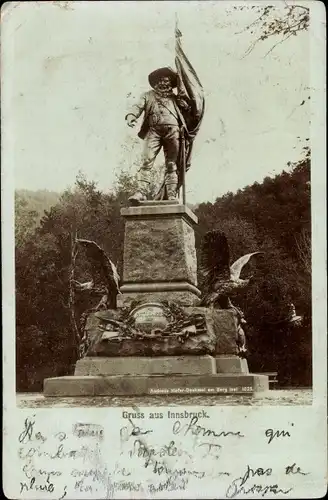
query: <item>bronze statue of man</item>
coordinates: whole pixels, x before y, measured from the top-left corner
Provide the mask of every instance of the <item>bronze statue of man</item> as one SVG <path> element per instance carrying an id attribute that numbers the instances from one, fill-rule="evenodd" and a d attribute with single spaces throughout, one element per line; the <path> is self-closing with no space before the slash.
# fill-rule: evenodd
<path id="1" fill-rule="evenodd" d="M 153 166 L 156 158 L 162 148 L 164 153 L 165 161 L 165 174 L 162 199 L 175 200 L 177 196 L 178 184 L 178 178 L 177 165 L 183 128 L 186 127 L 183 113 L 188 112 L 190 108 L 190 102 L 186 95 L 179 91 L 175 94 L 174 89 L 178 87 L 178 75 L 171 68 L 165 67 L 153 71 L 148 77 L 152 90 L 145 92 L 140 99 L 132 108 L 125 118 L 129 127 L 134 127 L 139 117 L 144 113 L 143 122 L 138 136 L 144 140 L 143 162 L 137 176 L 138 187 L 136 192 L 129 200 L 131 204 L 137 204 L 141 201 L 145 200 L 152 175 Z"/>

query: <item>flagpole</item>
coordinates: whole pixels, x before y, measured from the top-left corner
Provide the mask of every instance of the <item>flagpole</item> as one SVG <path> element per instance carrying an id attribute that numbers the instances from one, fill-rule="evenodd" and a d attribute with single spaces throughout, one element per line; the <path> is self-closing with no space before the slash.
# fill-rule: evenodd
<path id="1" fill-rule="evenodd" d="M 186 171 L 185 164 L 185 140 L 183 126 L 182 126 L 180 130 L 180 143 L 181 153 L 180 157 L 181 159 L 181 166 L 182 188 L 182 202 L 184 206 L 186 203 L 186 194 L 185 175 Z M 176 11 L 175 14 L 175 50 L 177 54 L 176 46 L 177 48 L 177 42 L 179 30 L 178 27 L 178 15 Z"/>
<path id="2" fill-rule="evenodd" d="M 181 142 L 182 152 L 182 197 L 183 205 L 186 205 L 186 196 L 185 173 L 185 141 L 183 131 L 182 134 L 182 138 Z"/>

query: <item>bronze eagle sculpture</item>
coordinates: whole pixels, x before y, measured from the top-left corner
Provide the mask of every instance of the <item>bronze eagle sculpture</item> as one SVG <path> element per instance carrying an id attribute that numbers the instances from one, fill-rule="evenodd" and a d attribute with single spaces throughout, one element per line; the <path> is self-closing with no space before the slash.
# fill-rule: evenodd
<path id="1" fill-rule="evenodd" d="M 205 235 L 201 251 L 201 268 L 204 280 L 202 297 L 200 306 L 210 307 L 219 307 L 224 309 L 233 307 L 230 300 L 230 295 L 234 294 L 248 285 L 251 279 L 240 279 L 242 269 L 249 261 L 251 257 L 262 252 L 258 251 L 246 254 L 239 258 L 231 266 L 230 261 L 230 252 L 227 238 L 224 232 L 217 230 L 212 230 Z"/>
<path id="2" fill-rule="evenodd" d="M 120 277 L 118 273 L 117 268 L 101 247 L 93 241 L 85 239 L 76 239 L 76 243 L 85 250 L 85 254 L 91 265 L 92 273 L 92 280 L 82 283 L 74 280 L 75 289 L 80 292 L 87 291 L 92 291 L 103 295 L 101 300 L 97 307 L 98 309 L 106 306 L 105 308 L 116 308 L 116 296 L 120 293 L 119 286 Z M 102 284 L 98 283 L 99 277 Z"/>

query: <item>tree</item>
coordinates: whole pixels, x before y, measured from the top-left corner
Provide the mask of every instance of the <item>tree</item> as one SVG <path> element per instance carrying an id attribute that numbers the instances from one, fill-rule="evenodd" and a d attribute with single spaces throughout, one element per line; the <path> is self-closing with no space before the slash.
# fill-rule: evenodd
<path id="1" fill-rule="evenodd" d="M 38 213 L 34 210 L 29 209 L 27 200 L 20 195 L 21 194 L 16 193 L 15 196 L 15 246 L 19 248 L 23 246 L 29 239 L 32 235 L 36 226 L 37 222 Z"/>
<path id="2" fill-rule="evenodd" d="M 311 238 L 309 229 L 303 228 L 300 235 L 295 237 L 296 241 L 297 251 L 299 260 L 302 267 L 305 273 L 309 276 L 311 276 L 312 267 L 311 262 L 312 262 L 311 249 Z"/>
<path id="3" fill-rule="evenodd" d="M 270 53 L 280 44 L 285 42 L 290 38 L 308 30 L 310 21 L 310 9 L 303 5 L 293 4 L 289 5 L 286 1 L 284 7 L 270 5 L 260 6 L 250 6 L 233 7 L 240 10 L 249 9 L 253 10 L 256 16 L 255 20 L 248 24 L 242 31 L 248 31 L 254 36 L 254 40 L 245 52 L 244 57 L 250 54 L 259 43 L 268 40 L 276 40 L 267 52 L 266 55 Z"/>

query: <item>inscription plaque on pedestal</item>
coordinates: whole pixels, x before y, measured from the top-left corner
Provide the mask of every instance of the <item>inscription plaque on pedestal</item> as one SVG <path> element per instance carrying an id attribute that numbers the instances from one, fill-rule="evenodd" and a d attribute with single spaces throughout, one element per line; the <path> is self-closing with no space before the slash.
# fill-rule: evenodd
<path id="1" fill-rule="evenodd" d="M 137 307 L 129 314 L 134 320 L 135 329 L 149 333 L 153 330 L 164 330 L 168 323 L 168 321 L 165 315 L 163 306 L 158 303 L 147 303 L 141 305 Z"/>

